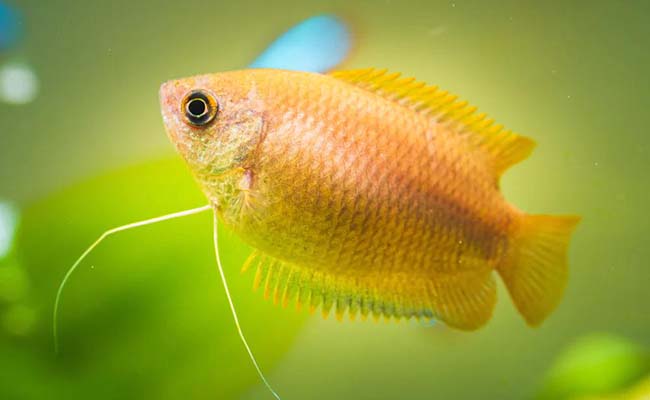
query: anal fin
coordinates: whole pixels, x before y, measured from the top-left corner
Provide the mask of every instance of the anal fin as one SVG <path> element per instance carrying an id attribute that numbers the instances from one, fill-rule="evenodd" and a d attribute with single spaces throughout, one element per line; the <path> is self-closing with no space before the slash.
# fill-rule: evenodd
<path id="1" fill-rule="evenodd" d="M 431 275 L 426 277 L 401 274 L 390 275 L 385 273 L 369 274 L 352 280 L 322 271 L 318 271 L 280 261 L 256 251 L 244 265 L 257 269 L 254 287 L 264 287 L 268 298 L 274 297 L 275 302 L 286 306 L 294 302 L 298 307 L 307 306 L 313 312 L 319 307 L 324 317 L 328 317 L 333 312 L 340 321 L 347 312 L 349 318 L 353 320 L 360 314 L 362 320 L 371 314 L 376 321 L 382 316 L 387 319 L 436 318 L 453 327 L 464 330 L 473 330 L 482 326 L 490 319 L 496 300 L 496 288 L 494 276 L 490 269 Z M 277 293 L 273 296 L 269 296 L 270 291 Z"/>
<path id="2" fill-rule="evenodd" d="M 431 296 L 431 308 L 438 318 L 448 325 L 461 330 L 474 330 L 483 326 L 491 317 L 496 301 L 496 286 L 494 274 L 490 269 L 483 271 L 470 271 L 441 277 L 430 284 Z"/>

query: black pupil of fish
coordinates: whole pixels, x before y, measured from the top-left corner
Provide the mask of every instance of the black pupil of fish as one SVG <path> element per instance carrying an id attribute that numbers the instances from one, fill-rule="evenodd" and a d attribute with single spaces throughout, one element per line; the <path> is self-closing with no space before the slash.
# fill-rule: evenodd
<path id="1" fill-rule="evenodd" d="M 199 118 L 203 116 L 207 113 L 207 105 L 204 99 L 199 98 L 195 98 L 190 100 L 188 104 L 187 108 L 192 117 Z"/>

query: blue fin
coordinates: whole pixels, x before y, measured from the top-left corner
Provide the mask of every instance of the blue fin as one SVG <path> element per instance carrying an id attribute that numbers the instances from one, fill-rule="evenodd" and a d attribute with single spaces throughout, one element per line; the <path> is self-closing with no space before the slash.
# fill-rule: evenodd
<path id="1" fill-rule="evenodd" d="M 327 72 L 342 63 L 348 55 L 351 49 L 352 36 L 348 28 L 341 19 L 333 15 L 319 15 L 307 19 L 288 30 L 273 42 L 249 67 L 254 68 L 272 68 L 313 72 Z"/>

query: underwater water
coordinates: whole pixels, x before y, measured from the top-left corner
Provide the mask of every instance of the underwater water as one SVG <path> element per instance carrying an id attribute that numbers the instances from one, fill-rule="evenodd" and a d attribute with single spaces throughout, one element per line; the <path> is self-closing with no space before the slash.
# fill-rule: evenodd
<path id="1" fill-rule="evenodd" d="M 650 393 L 650 280 L 647 205 L 650 201 L 650 136 L 645 115 L 650 104 L 650 3 L 645 1 L 542 2 L 526 1 L 129 1 L 2 1 L 0 9 L 0 399 L 270 399 L 238 338 L 215 265 L 209 215 L 198 215 L 118 234 L 97 247 L 70 280 L 62 301 L 60 320 L 61 353 L 56 357 L 52 340 L 52 308 L 58 284 L 76 257 L 107 228 L 203 205 L 206 201 L 164 133 L 157 93 L 162 81 L 196 74 L 246 68 L 285 30 L 308 18 L 325 14 L 341 16 L 352 36 L 335 24 L 299 31 L 272 51 L 290 51 L 297 58 L 276 57 L 301 69 L 338 65 L 342 52 L 351 51 L 342 68 L 384 67 L 452 91 L 511 129 L 538 141 L 533 156 L 508 170 L 501 184 L 507 199 L 527 212 L 582 215 L 569 251 L 570 281 L 559 307 L 540 328 L 527 327 L 499 281 L 497 306 L 490 322 L 477 332 L 459 332 L 440 323 L 344 321 L 278 307 L 251 290 L 253 275 L 238 273 L 251 249 L 224 228 L 221 237 L 221 254 L 242 325 L 262 369 L 282 399 L 642 399 Z M 295 45 L 309 35 L 332 40 L 316 46 Z"/>

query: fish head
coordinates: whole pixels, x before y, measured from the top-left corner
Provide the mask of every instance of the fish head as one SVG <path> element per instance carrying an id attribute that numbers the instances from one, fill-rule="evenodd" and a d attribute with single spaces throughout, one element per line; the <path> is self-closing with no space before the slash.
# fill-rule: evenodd
<path id="1" fill-rule="evenodd" d="M 163 121 L 169 138 L 192 172 L 203 186 L 219 181 L 222 176 L 244 169 L 261 138 L 264 126 L 264 104 L 257 92 L 257 81 L 244 71 L 204 75 L 169 81 L 163 84 L 160 89 L 160 99 Z"/>

